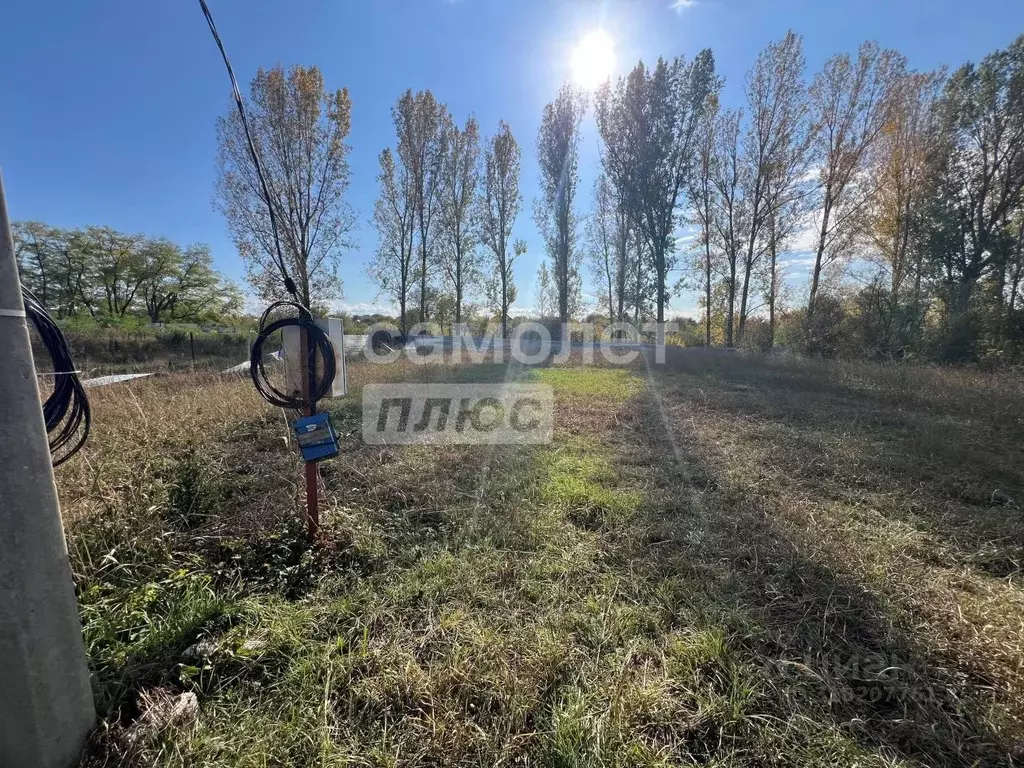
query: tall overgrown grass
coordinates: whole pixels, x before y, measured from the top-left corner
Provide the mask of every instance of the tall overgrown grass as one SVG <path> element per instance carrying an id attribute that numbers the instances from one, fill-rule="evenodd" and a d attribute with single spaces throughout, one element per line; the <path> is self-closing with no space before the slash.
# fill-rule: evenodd
<path id="1" fill-rule="evenodd" d="M 181 327 L 156 328 L 148 326 L 105 326 L 88 324 L 81 327 L 74 325 L 62 329 L 79 370 L 87 377 L 129 372 L 182 372 L 198 370 L 222 370 L 247 360 L 254 334 L 246 331 L 219 333 Z M 47 353 L 33 333 L 33 352 L 36 360 L 45 367 L 48 362 Z M 267 352 L 274 352 L 274 343 L 267 345 Z"/>
<path id="2" fill-rule="evenodd" d="M 991 374 L 682 351 L 663 366 L 639 363 L 630 367 L 378 366 L 350 366 L 350 400 L 331 405 L 343 436 L 341 457 L 322 465 L 324 535 L 311 547 L 299 522 L 298 464 L 283 415 L 263 405 L 245 380 L 177 376 L 96 391 L 96 439 L 59 477 L 71 557 L 103 722 L 86 765 L 311 765 L 798 766 L 998 765 L 1020 757 L 1024 739 L 1021 686 L 1021 447 L 1020 382 Z M 364 446 L 359 439 L 358 395 L 364 382 L 387 380 L 541 381 L 556 387 L 556 440 L 548 446 Z M 142 731 L 159 699 L 195 694 L 198 713 Z"/>

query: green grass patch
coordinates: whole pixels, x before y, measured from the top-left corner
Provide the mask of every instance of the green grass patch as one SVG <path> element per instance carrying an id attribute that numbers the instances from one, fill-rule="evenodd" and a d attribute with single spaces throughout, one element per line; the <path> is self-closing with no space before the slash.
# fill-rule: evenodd
<path id="1" fill-rule="evenodd" d="M 703 765 L 745 767 L 1007 765 L 1020 730 L 1014 716 L 1020 587 L 954 560 L 972 541 L 962 532 L 1011 524 L 1021 492 L 1009 475 L 996 494 L 951 494 L 956 474 L 919 471 L 909 497 L 876 455 L 885 446 L 918 455 L 906 434 L 921 414 L 858 414 L 863 404 L 834 381 L 730 356 L 680 375 L 653 373 L 653 382 L 623 369 L 474 366 L 404 370 L 408 381 L 534 381 L 554 385 L 560 410 L 555 442 L 547 446 L 363 446 L 358 439 L 358 411 L 342 404 L 343 456 L 322 467 L 324 537 L 312 547 L 295 521 L 297 459 L 283 447 L 279 414 L 246 415 L 252 403 L 239 399 L 237 415 L 205 430 L 194 420 L 186 431 L 172 419 L 137 425 L 136 440 L 154 439 L 167 456 L 151 463 L 103 464 L 98 477 L 80 475 L 75 498 L 96 500 L 92 516 L 70 526 L 69 542 L 90 659 L 98 682 L 104 723 L 87 766 L 557 766 L 579 768 Z M 140 740 L 126 737 L 153 689 L 198 696 L 198 715 Z M 1014 568 L 1009 535 L 987 537 L 1002 572 Z M 939 462 L 948 425 L 935 424 L 922 461 Z M 353 391 L 383 371 L 352 366 Z M 129 441 L 104 449 L 110 458 L 126 455 Z M 970 505 L 971 515 L 952 527 L 950 517 Z M 133 428 L 120 402 L 109 410 Z M 931 549 L 917 532 L 928 519 Z M 148 416 L 166 397 L 138 409 Z"/>
<path id="2" fill-rule="evenodd" d="M 592 530 L 623 524 L 639 510 L 643 496 L 635 490 L 616 487 L 618 478 L 608 458 L 598 453 L 595 446 L 579 440 L 556 446 L 541 458 L 540 469 L 544 478 L 540 491 L 540 501 L 563 512 L 573 524 Z"/>
<path id="3" fill-rule="evenodd" d="M 591 367 L 584 367 L 566 368 L 538 368 L 532 369 L 535 381 L 552 385 L 556 393 L 576 397 L 596 397 L 613 402 L 622 402 L 642 391 L 646 382 L 633 371 L 621 368 Z"/>

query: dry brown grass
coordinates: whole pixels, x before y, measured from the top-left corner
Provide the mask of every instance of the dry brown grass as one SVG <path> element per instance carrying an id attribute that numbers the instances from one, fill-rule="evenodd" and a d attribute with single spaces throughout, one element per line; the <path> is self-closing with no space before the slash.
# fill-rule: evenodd
<path id="1" fill-rule="evenodd" d="M 910 679 L 901 695 L 893 684 L 891 716 L 881 721 L 902 739 L 909 733 L 935 728 L 935 754 L 950 762 L 971 762 L 993 741 L 1016 753 L 1024 742 L 1024 601 L 1019 582 L 1024 546 L 1024 446 L 1024 387 L 1017 376 L 966 371 L 807 361 L 776 361 L 691 352 L 676 359 L 672 373 L 659 378 L 668 431 L 714 488 L 700 490 L 701 506 L 739 535 L 735 551 L 750 562 L 752 591 L 763 594 L 760 621 L 773 614 L 791 662 L 817 661 L 817 674 L 827 681 L 833 653 L 888 659 L 898 674 Z M 796 594 L 786 594 L 769 573 L 781 564 L 796 570 Z M 921 701 L 906 702 L 916 691 Z"/>
<path id="2" fill-rule="evenodd" d="M 1021 382 L 1004 376 L 969 372 L 780 360 L 684 351 L 662 366 L 582 367 L 576 357 L 559 367 L 352 365 L 349 400 L 331 405 L 343 436 L 341 457 L 323 465 L 325 535 L 314 549 L 288 521 L 298 510 L 297 464 L 282 415 L 259 402 L 246 380 L 164 378 L 95 392 L 97 437 L 59 476 L 89 647 L 99 679 L 105 724 L 91 757 L 95 764 L 250 765 L 866 766 L 1011 764 L 1023 751 L 1021 532 Z M 502 381 L 509 377 L 550 382 L 557 395 L 555 442 L 548 447 L 365 446 L 359 438 L 358 394 L 369 381 Z M 197 721 L 127 749 L 123 734 L 138 715 L 137 694 L 153 689 L 195 692 L 201 705 Z"/>

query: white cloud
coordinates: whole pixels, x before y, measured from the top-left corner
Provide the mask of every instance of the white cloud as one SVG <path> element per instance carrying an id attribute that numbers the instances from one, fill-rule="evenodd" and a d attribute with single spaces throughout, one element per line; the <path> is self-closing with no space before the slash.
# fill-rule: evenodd
<path id="1" fill-rule="evenodd" d="M 509 316 L 518 318 L 535 316 L 540 313 L 535 307 L 526 305 L 512 305 L 509 309 Z"/>
<path id="2" fill-rule="evenodd" d="M 354 315 L 381 314 L 393 316 L 397 314 L 397 308 L 394 304 L 361 302 L 357 303 L 341 302 L 337 302 L 332 305 L 333 311 L 345 312 Z"/>
<path id="3" fill-rule="evenodd" d="M 678 12 L 682 12 L 686 9 L 693 7 L 697 4 L 697 0 L 673 0 L 672 9 Z"/>
<path id="4" fill-rule="evenodd" d="M 820 179 L 821 171 L 818 167 L 812 167 L 806 171 L 797 179 L 798 183 L 805 184 L 818 181 Z"/>
<path id="5" fill-rule="evenodd" d="M 805 258 L 787 258 L 781 259 L 778 263 L 782 266 L 809 266 L 815 264 L 815 258 L 813 256 Z"/>
<path id="6" fill-rule="evenodd" d="M 798 252 L 805 251 L 812 252 L 816 249 L 820 235 L 820 211 L 814 210 L 804 215 L 803 219 L 794 235 L 788 242 L 787 250 L 791 252 Z"/>
<path id="7" fill-rule="evenodd" d="M 681 319 L 700 319 L 703 315 L 703 310 L 698 306 L 692 305 L 678 308 L 670 308 L 666 313 L 668 322 Z"/>

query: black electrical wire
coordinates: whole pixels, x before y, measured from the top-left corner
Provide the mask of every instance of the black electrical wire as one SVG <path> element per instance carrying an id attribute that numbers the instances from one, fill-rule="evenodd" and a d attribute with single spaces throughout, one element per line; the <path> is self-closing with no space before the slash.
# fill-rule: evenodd
<path id="1" fill-rule="evenodd" d="M 22 286 L 22 294 L 27 318 L 32 322 L 52 361 L 53 390 L 43 405 L 44 421 L 49 438 L 49 446 L 54 467 L 59 466 L 77 452 L 86 443 L 91 425 L 91 411 L 85 390 L 80 380 L 64 336 L 45 307 L 30 290 Z"/>
<path id="2" fill-rule="evenodd" d="M 219 49 L 226 67 L 232 87 L 234 98 L 247 141 L 248 150 L 258 176 L 264 201 L 267 205 L 278 264 L 286 290 L 294 297 L 297 297 L 297 290 L 294 282 L 288 274 L 282 253 L 274 208 L 261 162 L 251 135 L 242 97 L 233 70 L 210 11 L 205 0 L 198 0 L 211 32 Z"/>
<path id="3" fill-rule="evenodd" d="M 334 347 L 327 334 L 317 326 L 305 308 L 296 302 L 280 301 L 269 306 L 260 318 L 259 331 L 252 347 L 250 359 L 250 375 L 257 390 L 263 398 L 273 405 L 285 408 L 295 408 L 312 407 L 329 392 L 336 372 L 336 364 Z M 264 367 L 263 346 L 272 334 L 288 326 L 297 326 L 307 332 L 313 341 L 313 349 L 309 349 L 310 369 L 310 395 L 308 399 L 278 390 L 270 382 Z M 270 313 L 281 307 L 292 307 L 299 310 L 299 316 L 282 318 L 268 323 Z M 323 378 L 317 380 L 315 374 L 315 358 L 317 354 L 324 362 Z"/>
<path id="4" fill-rule="evenodd" d="M 316 402 L 329 392 L 334 379 L 336 366 L 333 346 L 327 334 L 315 324 L 309 310 L 299 302 L 296 285 L 288 273 L 281 247 L 274 206 L 258 152 L 251 135 L 243 101 L 232 67 L 208 6 L 205 0 L 198 1 L 227 69 L 237 110 L 245 133 L 249 154 L 259 179 L 262 197 L 268 210 L 277 261 L 286 290 L 295 300 L 273 303 L 261 316 L 259 333 L 252 347 L 250 359 L 250 375 L 257 390 L 269 403 L 282 407 L 307 407 L 313 412 Z M 309 351 L 308 370 L 310 395 L 308 399 L 295 397 L 277 390 L 269 381 L 262 361 L 262 346 L 274 331 L 289 325 L 298 326 L 306 331 L 312 347 Z M 298 317 L 281 319 L 267 325 L 266 321 L 273 310 L 283 306 L 291 306 L 298 310 Z M 315 356 L 318 351 L 324 361 L 324 378 L 318 385 L 316 381 Z"/>

